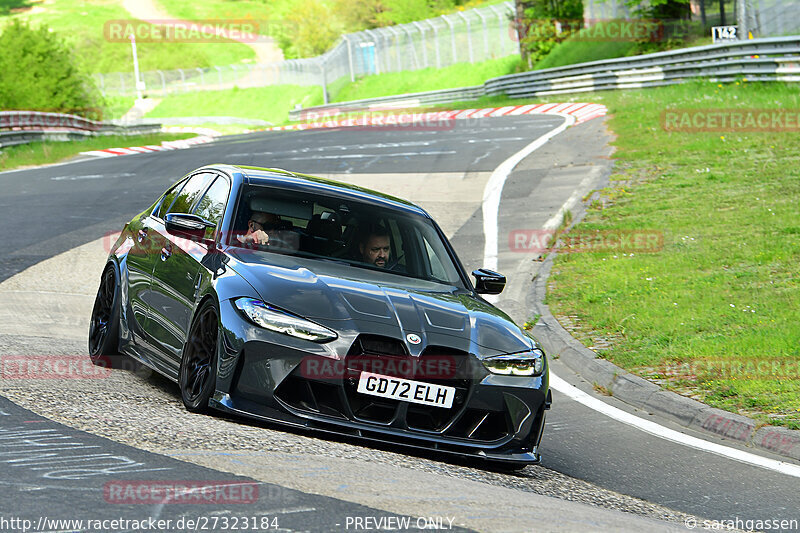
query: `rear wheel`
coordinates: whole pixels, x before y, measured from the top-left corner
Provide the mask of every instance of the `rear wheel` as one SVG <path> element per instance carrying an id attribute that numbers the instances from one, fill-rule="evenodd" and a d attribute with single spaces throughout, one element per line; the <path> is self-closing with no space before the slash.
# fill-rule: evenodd
<path id="1" fill-rule="evenodd" d="M 89 331 L 89 355 L 94 363 L 100 362 L 103 357 L 115 356 L 119 355 L 118 349 L 119 343 L 119 317 L 120 313 L 119 288 L 118 277 L 114 265 L 109 265 L 103 273 L 93 308 Z"/>
<path id="2" fill-rule="evenodd" d="M 188 340 L 185 346 L 179 373 L 179 383 L 182 400 L 188 411 L 200 413 L 209 411 L 208 402 L 215 389 L 217 340 L 219 327 L 218 313 L 214 302 L 209 300 L 202 305 L 191 326 Z"/>

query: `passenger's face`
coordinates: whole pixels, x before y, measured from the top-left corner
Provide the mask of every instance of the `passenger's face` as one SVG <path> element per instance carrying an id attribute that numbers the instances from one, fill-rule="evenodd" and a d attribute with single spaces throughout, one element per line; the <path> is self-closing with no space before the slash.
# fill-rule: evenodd
<path id="1" fill-rule="evenodd" d="M 369 263 L 382 268 L 385 268 L 390 254 L 390 241 L 388 236 L 381 237 L 379 236 L 371 236 L 364 246 L 363 244 L 361 251 L 365 262 Z"/>

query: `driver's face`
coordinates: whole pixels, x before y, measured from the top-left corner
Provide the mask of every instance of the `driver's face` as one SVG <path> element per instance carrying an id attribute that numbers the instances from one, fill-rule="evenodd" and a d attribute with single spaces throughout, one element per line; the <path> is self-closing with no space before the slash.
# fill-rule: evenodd
<path id="1" fill-rule="evenodd" d="M 371 236 L 361 250 L 365 262 L 369 263 L 382 268 L 385 268 L 390 254 L 390 241 L 388 236 Z"/>

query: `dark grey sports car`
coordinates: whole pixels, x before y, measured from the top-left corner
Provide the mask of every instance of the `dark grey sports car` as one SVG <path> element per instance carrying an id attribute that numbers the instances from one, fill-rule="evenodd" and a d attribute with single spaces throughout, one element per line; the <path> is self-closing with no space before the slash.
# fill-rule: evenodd
<path id="1" fill-rule="evenodd" d="M 424 210 L 406 201 L 368 190 L 281 170 L 213 164 L 190 173 L 127 224 L 112 249 L 97 294 L 89 334 L 90 355 L 95 360 L 125 354 L 178 382 L 184 405 L 191 411 L 219 410 L 261 420 L 454 453 L 517 466 L 539 462 L 538 448 L 550 399 L 546 356 L 533 338 L 479 295 L 501 293 L 506 278 L 494 272 L 476 269 L 474 287 L 440 228 Z"/>

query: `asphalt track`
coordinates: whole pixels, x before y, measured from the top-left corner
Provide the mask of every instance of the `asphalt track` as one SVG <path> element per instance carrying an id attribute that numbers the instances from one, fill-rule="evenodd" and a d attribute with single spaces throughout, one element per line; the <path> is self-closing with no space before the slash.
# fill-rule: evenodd
<path id="1" fill-rule="evenodd" d="M 401 174 L 461 173 L 464 187 L 470 175 L 485 176 L 512 154 L 562 122 L 560 117 L 520 117 L 497 119 L 483 119 L 448 130 L 368 129 L 321 130 L 292 133 L 268 133 L 232 138 L 189 150 L 104 159 L 0 174 L 0 223 L 4 229 L 0 258 L 0 282 L 36 263 L 88 242 L 117 229 L 184 173 L 205 163 L 224 162 L 278 167 L 314 174 L 386 175 L 388 180 L 402 179 Z M 616 491 L 702 517 L 719 520 L 800 519 L 800 498 L 794 478 L 659 439 L 605 417 L 556 393 L 542 448 L 544 466 Z M 498 223 L 501 237 L 514 229 L 539 228 L 577 187 L 600 184 L 608 167 L 607 137 L 598 119 L 567 130 L 525 159 L 511 174 L 503 190 Z M 451 239 L 467 268 L 480 266 L 483 244 L 480 203 L 473 203 L 472 211 L 463 213 Z M 530 261 L 511 251 L 501 251 L 498 268 L 510 275 L 536 268 Z M 590 393 L 592 387 L 554 362 L 557 374 Z M 638 412 L 609 397 L 603 400 L 625 410 Z M 671 428 L 689 432 L 666 421 L 658 421 Z M 735 442 L 703 438 L 735 447 Z M 353 510 L 344 507 L 338 510 L 341 516 Z M 373 187 L 381 189 L 380 182 L 373 179 Z M 308 530 L 321 530 L 306 524 Z"/>

